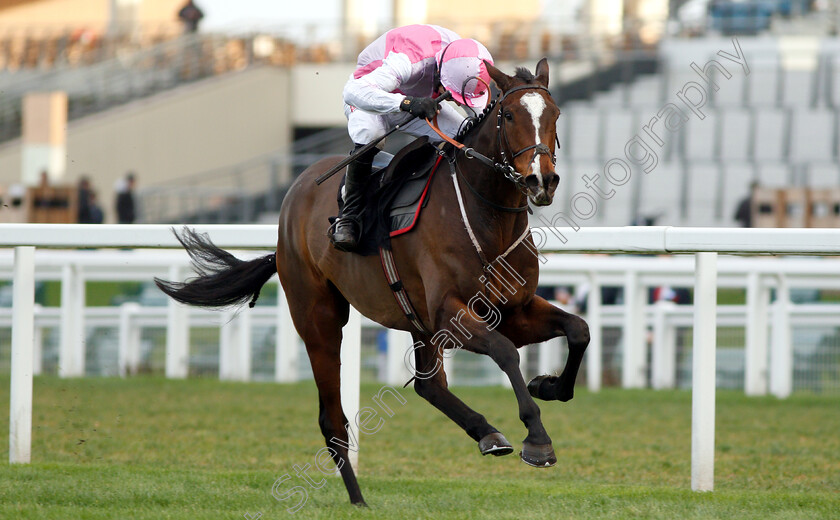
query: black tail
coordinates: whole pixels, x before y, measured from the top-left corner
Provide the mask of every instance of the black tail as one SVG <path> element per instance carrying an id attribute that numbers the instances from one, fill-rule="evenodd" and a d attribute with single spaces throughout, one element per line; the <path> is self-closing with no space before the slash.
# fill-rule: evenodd
<path id="1" fill-rule="evenodd" d="M 182 283 L 155 278 L 156 285 L 169 296 L 182 303 L 196 306 L 221 308 L 239 305 L 249 302 L 250 307 L 254 306 L 259 296 L 262 286 L 277 272 L 274 254 L 248 261 L 243 261 L 214 245 L 206 234 L 199 234 L 185 226 L 181 234 L 173 229 L 174 234 L 184 247 L 192 260 L 193 267 L 198 276 Z"/>

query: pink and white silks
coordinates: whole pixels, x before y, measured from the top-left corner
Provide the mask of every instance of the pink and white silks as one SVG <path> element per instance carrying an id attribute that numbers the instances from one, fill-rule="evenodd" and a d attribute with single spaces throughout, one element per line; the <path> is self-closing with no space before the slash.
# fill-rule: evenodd
<path id="1" fill-rule="evenodd" d="M 442 56 L 441 81 L 458 102 L 482 108 L 489 94 L 484 83 L 473 79 L 465 82 L 466 78 L 477 76 L 489 83 L 489 75 L 482 60 L 492 63 L 492 57 L 484 46 L 474 40 L 462 39 L 453 31 L 434 25 L 410 25 L 390 30 L 378 38 L 360 53 L 356 69 L 344 87 L 343 94 L 349 134 L 354 143 L 365 144 L 383 135 L 396 126 L 409 120 L 411 116 L 398 108 L 405 96 L 431 97 L 435 95 L 435 70 Z M 465 118 L 458 110 L 444 103 L 441 108 L 437 121 L 443 133 L 453 136 Z M 432 142 L 440 142 L 441 138 L 422 120 L 413 120 L 401 128 L 404 132 L 416 136 L 428 136 Z"/>

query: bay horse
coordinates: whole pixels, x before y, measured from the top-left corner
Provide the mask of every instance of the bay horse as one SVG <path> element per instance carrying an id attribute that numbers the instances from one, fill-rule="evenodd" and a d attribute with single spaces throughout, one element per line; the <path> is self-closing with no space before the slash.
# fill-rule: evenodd
<path id="1" fill-rule="evenodd" d="M 416 313 L 412 321 L 394 301 L 379 258 L 336 251 L 326 236 L 328 217 L 337 214 L 338 175 L 319 186 L 313 181 L 343 158 L 325 158 L 305 170 L 291 186 L 281 208 L 276 253 L 245 262 L 214 246 L 207 237 L 187 230 L 179 238 L 194 261 L 198 277 L 182 283 L 156 280 L 160 288 L 174 299 L 193 306 L 220 307 L 255 301 L 263 284 L 277 272 L 288 300 L 293 323 L 306 347 L 319 394 L 319 426 L 353 504 L 366 504 L 348 458 L 348 421 L 342 409 L 339 378 L 342 328 L 348 320 L 350 306 L 386 327 L 411 332 L 414 340 L 415 391 L 460 426 L 478 444 L 481 454 L 506 455 L 514 448 L 487 420 L 450 392 L 442 365 L 444 348 L 461 348 L 490 357 L 509 378 L 527 431 L 520 457 L 536 468 L 554 465 L 557 460 L 534 399 L 567 401 L 572 398 L 576 376 L 590 337 L 586 322 L 536 296 L 539 262 L 525 211 L 529 201 L 541 207 L 551 203 L 560 178 L 554 170 L 556 122 L 561 112 L 547 89 L 549 72 L 546 58 L 537 63 L 536 75 L 520 67 L 512 77 L 486 64 L 500 95 L 460 136 L 464 148 L 449 150 L 449 172 L 435 174 L 428 188 L 428 202 L 413 232 L 392 239 L 392 254 Z M 541 342 L 566 335 L 570 352 L 561 376 L 539 376 L 526 385 L 520 370 L 518 347 Z M 508 275 L 500 276 L 502 263 Z"/>

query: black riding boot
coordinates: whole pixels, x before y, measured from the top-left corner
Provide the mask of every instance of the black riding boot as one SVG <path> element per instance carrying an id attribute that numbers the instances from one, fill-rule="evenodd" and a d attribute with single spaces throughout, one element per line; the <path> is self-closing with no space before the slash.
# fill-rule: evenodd
<path id="1" fill-rule="evenodd" d="M 344 188 L 344 208 L 332 228 L 329 236 L 334 247 L 340 251 L 351 252 L 357 248 L 361 229 L 361 214 L 364 195 L 364 188 L 371 174 L 373 158 L 379 150 L 374 148 L 348 165 Z M 355 153 L 363 145 L 356 145 Z"/>

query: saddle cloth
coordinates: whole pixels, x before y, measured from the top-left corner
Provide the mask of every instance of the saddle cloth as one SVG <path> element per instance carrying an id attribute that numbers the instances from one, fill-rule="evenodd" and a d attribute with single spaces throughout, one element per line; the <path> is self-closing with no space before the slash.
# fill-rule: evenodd
<path id="1" fill-rule="evenodd" d="M 429 186 L 441 159 L 436 148 L 429 143 L 427 137 L 421 137 L 412 142 L 397 153 L 384 168 L 374 169 L 365 188 L 364 208 L 361 215 L 362 225 L 359 247 L 356 252 L 365 256 L 379 253 L 380 246 L 390 249 L 390 238 L 407 233 L 415 227 L 419 219 L 422 208 L 428 203 Z M 343 208 L 344 177 L 342 178 L 337 195 L 339 210 Z M 390 155 L 380 151 L 374 164 L 375 168 L 381 164 L 381 159 L 387 159 Z M 329 220 L 334 222 L 335 216 Z"/>

